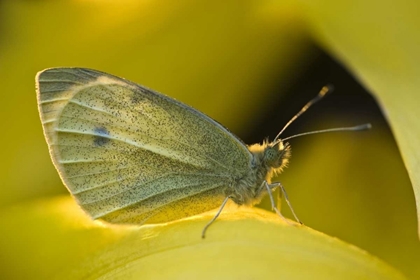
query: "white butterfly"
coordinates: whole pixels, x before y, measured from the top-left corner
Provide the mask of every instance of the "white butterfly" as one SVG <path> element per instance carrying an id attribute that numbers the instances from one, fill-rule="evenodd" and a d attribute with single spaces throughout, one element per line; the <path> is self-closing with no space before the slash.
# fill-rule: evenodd
<path id="1" fill-rule="evenodd" d="M 202 113 L 171 98 L 121 78 L 94 70 L 79 68 L 53 68 L 39 72 L 36 77 L 37 93 L 40 116 L 52 159 L 64 183 L 81 207 L 94 219 L 101 219 L 111 223 L 141 224 L 166 222 L 197 214 L 220 207 L 219 211 L 203 231 L 203 238 L 206 228 L 217 218 L 229 198 L 239 205 L 252 205 L 260 201 L 268 192 L 274 209 L 280 215 L 270 191 L 279 186 L 284 190 L 280 183 L 269 183 L 273 174 L 282 170 L 290 156 L 290 146 L 277 136 L 274 141 L 248 146 L 221 125 Z M 326 94 L 326 87 L 318 96 L 304 107 L 285 127 L 282 131 L 312 104 Z M 327 131 L 366 129 L 368 125 L 334 130 Z"/>

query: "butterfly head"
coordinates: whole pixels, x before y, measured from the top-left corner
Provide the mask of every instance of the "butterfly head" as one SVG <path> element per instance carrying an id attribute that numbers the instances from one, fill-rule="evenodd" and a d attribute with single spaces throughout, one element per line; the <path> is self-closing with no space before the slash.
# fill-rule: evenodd
<path id="1" fill-rule="evenodd" d="M 289 143 L 283 143 L 283 141 L 279 140 L 277 140 L 277 141 L 269 143 L 265 146 L 263 157 L 263 161 L 265 165 L 271 168 L 276 169 L 282 168 L 286 166 L 291 155 L 291 149 Z"/>
<path id="2" fill-rule="evenodd" d="M 250 151 L 254 157 L 254 162 L 255 166 L 259 166 L 267 172 L 272 172 L 270 171 L 278 172 L 282 171 L 283 168 L 287 166 L 289 159 L 291 156 L 291 149 L 290 144 L 279 139 L 272 142 L 266 140 L 261 144 L 255 144 L 248 147 Z"/>

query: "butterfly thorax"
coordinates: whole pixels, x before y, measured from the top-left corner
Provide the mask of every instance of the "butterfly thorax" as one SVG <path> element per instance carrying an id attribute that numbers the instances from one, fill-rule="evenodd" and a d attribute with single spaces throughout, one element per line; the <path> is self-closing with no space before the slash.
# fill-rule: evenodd
<path id="1" fill-rule="evenodd" d="M 251 167 L 249 172 L 243 177 L 236 181 L 233 186 L 232 200 L 239 205 L 253 205 L 259 202 L 267 192 L 264 182 L 270 183 L 273 176 L 280 173 L 286 166 L 291 155 L 290 145 L 288 143 L 284 143 L 280 140 L 273 142 L 264 141 L 263 144 L 255 144 L 248 146 L 248 148 L 252 155 Z"/>

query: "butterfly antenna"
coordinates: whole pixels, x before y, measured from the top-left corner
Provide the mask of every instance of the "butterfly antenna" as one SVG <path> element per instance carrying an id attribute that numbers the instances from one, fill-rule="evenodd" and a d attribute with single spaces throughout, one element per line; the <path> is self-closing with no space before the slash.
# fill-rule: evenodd
<path id="1" fill-rule="evenodd" d="M 286 129 L 291 123 L 292 123 L 308 109 L 313 105 L 326 96 L 327 93 L 331 93 L 334 89 L 334 85 L 325 85 L 320 91 L 316 97 L 311 100 L 295 115 L 289 120 L 283 128 L 277 135 L 273 141 L 274 142 L 276 142 L 280 136 Z"/>
<path id="2" fill-rule="evenodd" d="M 365 124 L 351 127 L 343 127 L 327 129 L 314 131 L 302 133 L 290 136 L 283 139 L 281 140 L 284 141 L 294 138 L 307 135 L 323 133 L 331 132 L 350 131 L 356 131 L 367 130 L 371 128 L 372 127 L 370 123 Z"/>

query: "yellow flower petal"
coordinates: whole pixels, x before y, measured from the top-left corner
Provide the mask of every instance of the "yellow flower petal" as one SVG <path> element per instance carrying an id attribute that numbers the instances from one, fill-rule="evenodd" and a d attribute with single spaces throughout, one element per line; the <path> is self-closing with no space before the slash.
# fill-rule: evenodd
<path id="1" fill-rule="evenodd" d="M 353 246 L 304 226 L 292 226 L 285 223 L 275 214 L 254 208 L 243 208 L 231 207 L 222 213 L 218 220 L 209 228 L 206 239 L 201 239 L 201 232 L 204 226 L 215 213 L 209 213 L 166 224 L 140 226 L 113 226 L 91 221 L 87 217 L 69 197 L 48 200 L 13 208 L 1 213 L 0 220 L 1 247 L 5 262 L 2 273 L 6 276 L 16 278 L 44 279 L 53 277 L 61 279 L 95 279 L 99 278 L 126 279 L 291 279 L 405 279 L 400 273 L 378 259 Z"/>

